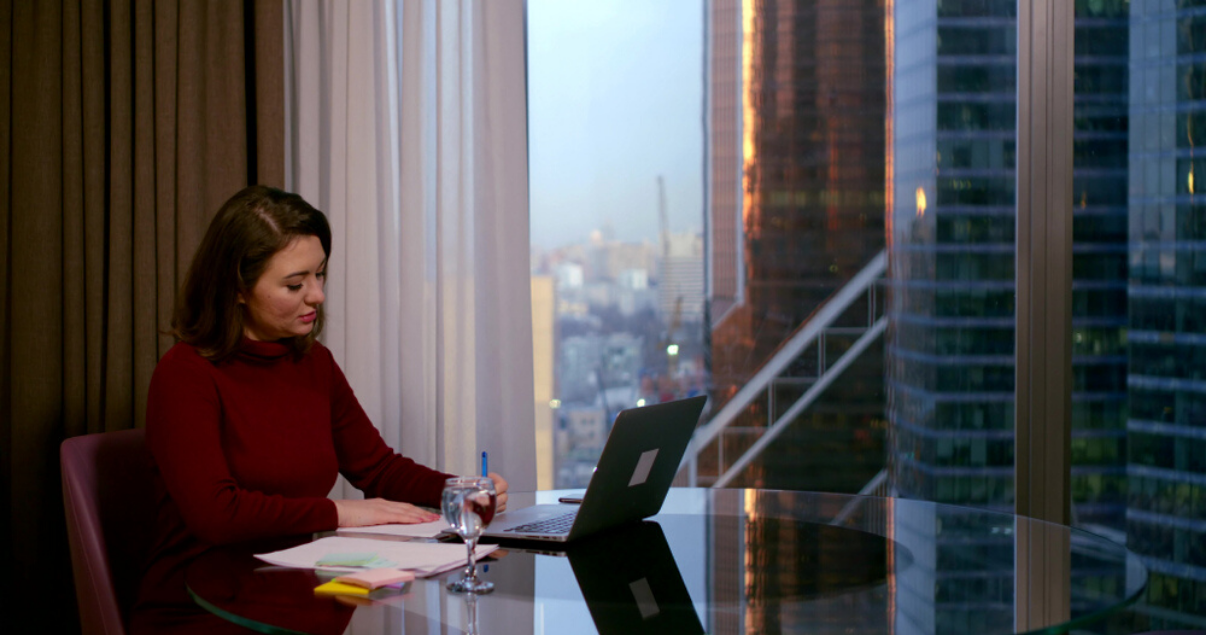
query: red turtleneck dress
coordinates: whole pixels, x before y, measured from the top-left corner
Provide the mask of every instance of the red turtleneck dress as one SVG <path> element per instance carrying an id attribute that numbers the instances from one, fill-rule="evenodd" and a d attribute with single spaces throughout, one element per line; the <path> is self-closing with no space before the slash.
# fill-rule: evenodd
<path id="1" fill-rule="evenodd" d="M 154 487 L 158 512 L 149 559 L 135 611 L 134 624 L 141 622 L 140 613 L 192 604 L 184 587 L 183 572 L 189 562 L 212 546 L 336 529 L 338 512 L 327 496 L 339 472 L 370 498 L 379 497 L 438 508 L 443 482 L 449 475 L 421 466 L 390 449 L 370 422 L 328 349 L 316 342 L 309 353 L 296 360 L 285 344 L 243 340 L 240 351 L 230 360 L 215 364 L 200 356 L 192 346 L 179 342 L 160 361 L 151 380 L 145 433 L 155 468 Z"/>

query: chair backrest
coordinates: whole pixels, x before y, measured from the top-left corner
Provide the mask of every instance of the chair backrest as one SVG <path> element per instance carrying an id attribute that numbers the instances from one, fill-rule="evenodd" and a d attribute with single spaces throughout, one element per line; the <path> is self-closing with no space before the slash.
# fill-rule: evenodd
<path id="1" fill-rule="evenodd" d="M 83 634 L 124 634 L 126 621 L 137 590 L 149 544 L 155 514 L 151 486 L 152 467 L 143 429 L 75 436 L 63 442 L 60 449 L 67 528 L 81 625 Z"/>

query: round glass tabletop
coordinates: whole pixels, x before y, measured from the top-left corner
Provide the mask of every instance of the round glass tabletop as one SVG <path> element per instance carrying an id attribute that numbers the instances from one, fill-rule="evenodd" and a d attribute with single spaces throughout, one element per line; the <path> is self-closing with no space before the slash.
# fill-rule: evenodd
<path id="1" fill-rule="evenodd" d="M 313 589 L 324 581 L 312 570 L 275 567 L 256 559 L 248 547 L 214 549 L 190 564 L 186 577 L 190 594 L 204 610 L 252 630 L 273 633 L 409 632 L 414 629 L 456 633 L 766 633 L 770 632 L 949 633 L 1062 633 L 1098 619 L 1136 600 L 1148 578 L 1139 558 L 1123 546 L 1084 531 L 1004 513 L 920 501 L 819 493 L 753 490 L 672 489 L 660 513 L 646 521 L 594 535 L 565 546 L 542 544 L 504 545 L 479 567 L 479 575 L 495 583 L 494 593 L 472 597 L 446 591 L 445 582 L 462 574 L 459 570 L 364 596 L 317 595 Z M 569 491 L 512 494 L 509 507 L 554 502 Z"/>

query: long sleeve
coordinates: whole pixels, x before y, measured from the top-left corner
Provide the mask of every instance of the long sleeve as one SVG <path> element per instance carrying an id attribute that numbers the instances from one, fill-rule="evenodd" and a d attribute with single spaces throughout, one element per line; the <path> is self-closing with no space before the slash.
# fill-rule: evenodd
<path id="1" fill-rule="evenodd" d="M 279 432 L 263 422 L 272 412 L 260 412 L 244 403 L 246 390 L 252 392 L 250 404 L 257 404 L 254 392 L 264 390 L 264 386 L 240 385 L 240 377 L 225 377 L 190 348 L 175 347 L 156 368 L 150 387 L 147 416 L 147 441 L 169 497 L 167 503 L 176 507 L 188 530 L 204 543 L 217 544 L 335 529 L 338 516 L 333 502 L 323 496 L 334 480 L 334 462 L 330 452 L 303 452 L 299 457 L 292 447 L 284 447 L 278 455 L 273 446 Z M 231 455 L 241 460 L 245 479 L 236 477 L 229 462 Z M 269 389 L 262 396 L 270 409 L 274 397 Z M 261 473 L 273 470 L 279 473 L 265 479 Z M 311 462 L 301 466 L 295 461 Z"/>
<path id="2" fill-rule="evenodd" d="M 216 545 L 337 529 L 338 515 L 334 502 L 326 498 L 341 471 L 370 496 L 437 506 L 445 474 L 422 467 L 390 450 L 373 427 L 327 349 L 316 342 L 308 354 L 297 356 L 283 343 L 243 340 L 235 357 L 215 365 L 185 343 L 177 343 L 157 364 L 148 395 L 147 440 L 156 469 L 152 484 L 159 508 L 154 540 L 139 593 L 139 608 L 192 606 L 183 582 L 188 563 Z"/>
<path id="3" fill-rule="evenodd" d="M 452 476 L 426 467 L 396 453 L 386 444 L 361 407 L 344 375 L 327 350 L 316 346 L 313 355 L 324 355 L 330 360 L 332 433 L 341 473 L 356 487 L 365 492 L 366 497 L 379 497 L 438 508 L 444 481 Z"/>

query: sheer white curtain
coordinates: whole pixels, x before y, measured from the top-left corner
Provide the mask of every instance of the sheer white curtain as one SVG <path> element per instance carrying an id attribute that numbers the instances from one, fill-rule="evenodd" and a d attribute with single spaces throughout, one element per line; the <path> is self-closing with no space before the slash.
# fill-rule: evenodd
<path id="1" fill-rule="evenodd" d="M 326 345 L 331 348 L 366 411 L 391 446 L 420 462 L 453 473 L 474 474 L 480 450 L 489 451 L 491 470 L 503 473 L 517 490 L 536 487 L 530 304 L 524 31 L 523 0 L 304 1 L 286 4 L 287 187 L 329 214 L 334 235 L 328 282 Z"/>

